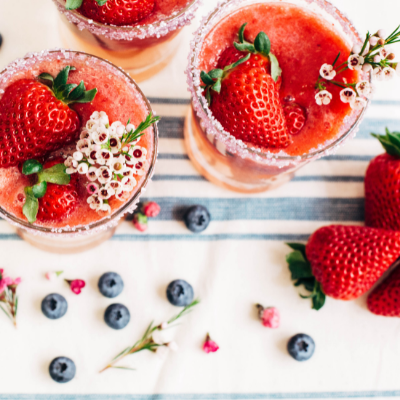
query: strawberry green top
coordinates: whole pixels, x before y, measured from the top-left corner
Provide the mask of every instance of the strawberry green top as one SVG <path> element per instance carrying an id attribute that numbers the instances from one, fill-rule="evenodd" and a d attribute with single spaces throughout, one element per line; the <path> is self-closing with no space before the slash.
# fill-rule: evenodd
<path id="1" fill-rule="evenodd" d="M 0 115 L 2 99 L 9 86 L 19 81 L 28 79 L 33 80 L 45 72 L 55 77 L 65 66 L 72 66 L 76 69 L 70 71 L 68 82 L 78 84 L 83 80 L 87 90 L 97 87 L 98 91 L 92 103 L 82 104 L 76 103 L 69 106 L 78 114 L 82 130 L 95 111 L 102 111 L 107 114 L 110 124 L 120 120 L 124 126 L 128 121 L 135 127 L 147 118 L 151 110 L 143 95 L 130 78 L 111 64 L 95 57 L 84 54 L 61 50 L 30 55 L 26 58 L 18 60 L 9 65 L 0 75 Z M 135 177 L 137 183 L 131 192 L 126 192 L 118 199 L 114 196 L 107 201 L 111 209 L 109 213 L 97 211 L 91 208 L 87 201 L 89 195 L 87 191 L 88 179 L 86 174 L 75 173 L 71 175 L 77 182 L 78 203 L 76 208 L 67 219 L 59 221 L 33 222 L 37 225 L 52 229 L 85 227 L 95 222 L 115 216 L 122 209 L 132 207 L 138 199 L 132 200 L 139 191 L 146 185 L 149 178 L 149 172 L 153 169 L 156 139 L 153 125 L 146 130 L 139 143 L 142 148 L 146 150 L 146 155 L 143 159 L 143 174 Z M 32 178 L 21 173 L 21 169 L 16 166 L 8 168 L 0 168 L 0 214 L 9 213 L 4 217 L 14 216 L 13 221 L 27 223 L 27 219 L 23 214 L 22 209 L 25 199 L 24 188 L 32 185 Z M 60 156 L 64 158 L 76 152 L 76 139 L 75 142 L 53 152 L 40 162 L 45 162 L 49 157 Z"/>
<path id="2" fill-rule="evenodd" d="M 287 155 L 294 156 L 306 154 L 337 138 L 352 110 L 349 105 L 342 102 L 339 93 L 342 88 L 336 87 L 332 88 L 333 100 L 328 106 L 317 106 L 315 99 L 315 83 L 318 78 L 321 66 L 325 63 L 332 63 L 340 51 L 339 64 L 348 58 L 352 45 L 328 22 L 316 14 L 302 8 L 289 3 L 279 3 L 273 2 L 246 6 L 235 11 L 222 19 L 209 31 L 204 40 L 200 51 L 198 68 L 205 71 L 209 71 L 217 66 L 219 58 L 226 48 L 231 46 L 238 41 L 238 32 L 243 23 L 247 22 L 246 31 L 246 40 L 253 42 L 259 32 L 264 31 L 268 36 L 271 42 L 271 50 L 277 58 L 282 71 L 282 85 L 280 91 L 280 97 L 283 104 L 293 102 L 299 105 L 305 109 L 307 118 L 306 124 L 299 134 L 292 136 L 292 142 L 284 151 Z M 347 70 L 343 74 L 344 79 L 356 80 L 359 72 Z M 279 152 L 279 150 L 271 150 L 267 151 Z"/>

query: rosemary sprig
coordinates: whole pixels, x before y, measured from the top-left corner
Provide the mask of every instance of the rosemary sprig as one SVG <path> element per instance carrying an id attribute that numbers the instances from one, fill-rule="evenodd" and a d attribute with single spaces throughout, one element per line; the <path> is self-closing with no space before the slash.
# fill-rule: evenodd
<path id="1" fill-rule="evenodd" d="M 168 343 L 158 344 L 153 339 L 153 332 L 165 329 L 167 328 L 162 324 L 153 326 L 154 322 L 151 322 L 144 333 L 141 339 L 140 339 L 132 346 L 126 348 L 116 356 L 114 358 L 107 366 L 100 371 L 100 373 L 106 370 L 112 368 L 133 370 L 131 368 L 125 367 L 116 366 L 116 364 L 122 360 L 126 356 L 140 352 L 144 350 L 155 352 L 158 347 L 163 347 L 168 346 Z M 192 310 L 200 301 L 196 299 L 192 303 L 187 306 L 179 313 L 168 320 L 167 324 L 169 325 L 191 312 Z"/>
<path id="2" fill-rule="evenodd" d="M 151 126 L 151 125 L 160 120 L 160 116 L 153 116 L 152 112 L 150 112 L 144 121 L 141 122 L 135 130 L 132 129 L 131 131 L 123 135 L 122 139 L 121 140 L 121 146 L 123 147 L 136 140 L 142 136 L 144 135 L 144 131 Z M 128 120 L 127 125 L 131 122 L 129 121 Z"/>

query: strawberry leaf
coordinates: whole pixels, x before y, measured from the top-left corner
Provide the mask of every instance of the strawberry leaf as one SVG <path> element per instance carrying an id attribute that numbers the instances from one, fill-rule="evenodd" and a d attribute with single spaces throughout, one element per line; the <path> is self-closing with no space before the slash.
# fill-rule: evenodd
<path id="1" fill-rule="evenodd" d="M 380 135 L 372 133 L 371 135 L 376 138 L 377 138 L 388 154 L 389 154 L 395 157 L 400 158 L 400 133 L 396 132 L 392 132 L 392 134 L 386 127 L 386 135 Z"/>
<path id="2" fill-rule="evenodd" d="M 305 259 L 306 259 L 306 252 L 305 254 L 306 249 L 306 245 L 301 243 L 286 243 L 286 245 L 287 245 L 294 250 L 300 251 Z"/>
<path id="3" fill-rule="evenodd" d="M 43 197 L 45 194 L 47 190 L 47 182 L 43 181 L 43 182 L 37 184 L 32 187 L 32 192 L 34 196 L 34 197 L 39 198 Z"/>
<path id="4" fill-rule="evenodd" d="M 250 52 L 249 54 L 248 54 L 244 57 L 240 59 L 234 63 L 225 67 L 224 70 L 226 72 L 230 70 L 235 68 L 241 64 L 247 62 L 251 56 Z"/>
<path id="5" fill-rule="evenodd" d="M 266 56 L 270 55 L 271 45 L 270 40 L 267 35 L 263 32 L 260 32 L 257 36 L 254 42 L 254 46 L 257 51 L 258 52 Z"/>
<path id="6" fill-rule="evenodd" d="M 248 22 L 244 23 L 241 27 L 239 31 L 239 39 L 240 43 L 245 43 L 244 34 L 245 29 L 248 23 L 246 23 Z"/>
<path id="7" fill-rule="evenodd" d="M 52 82 L 54 82 L 54 80 L 53 76 L 47 73 L 43 73 L 38 76 L 41 79 L 48 80 Z"/>
<path id="8" fill-rule="evenodd" d="M 54 94 L 57 99 L 62 101 L 66 104 L 79 103 L 88 103 L 92 102 L 98 92 L 96 88 L 86 91 L 85 86 L 83 81 L 80 82 L 79 85 L 75 84 L 67 84 L 69 72 L 75 70 L 76 68 L 72 66 L 67 66 L 62 69 L 55 79 L 51 75 L 47 73 L 42 73 L 39 78 L 47 80 L 51 82 L 51 88 Z"/>
<path id="9" fill-rule="evenodd" d="M 68 10 L 73 10 L 79 8 L 82 4 L 83 0 L 67 0 L 65 8 Z"/>
<path id="10" fill-rule="evenodd" d="M 38 212 L 39 206 L 38 200 L 34 195 L 31 187 L 27 187 L 24 189 L 26 196 L 25 203 L 23 207 L 23 213 L 29 222 L 32 223 L 36 221 L 36 217 Z"/>
<path id="11" fill-rule="evenodd" d="M 294 251 L 286 256 L 286 260 L 288 263 L 291 274 L 291 278 L 294 282 L 295 287 L 303 286 L 310 294 L 306 296 L 300 294 L 300 297 L 307 299 L 311 299 L 313 309 L 318 310 L 322 308 L 325 303 L 326 297 L 319 282 L 314 277 L 311 266 L 306 256 L 304 244 L 288 243 L 288 246 L 291 247 Z"/>
<path id="12" fill-rule="evenodd" d="M 236 43 L 235 41 L 234 46 L 238 51 L 245 52 L 256 53 L 256 49 L 255 49 L 254 45 L 253 45 L 249 43 Z"/>
<path id="13" fill-rule="evenodd" d="M 221 89 L 221 81 L 219 78 L 219 81 L 218 79 L 212 87 L 212 90 L 217 91 L 215 92 L 220 93 Z"/>
<path id="14" fill-rule="evenodd" d="M 55 79 L 53 85 L 53 87 L 55 91 L 59 91 L 59 88 L 67 84 L 68 77 L 70 70 L 74 70 L 75 68 L 70 66 L 66 66 L 66 67 L 62 69 Z"/>
<path id="15" fill-rule="evenodd" d="M 312 298 L 313 309 L 317 310 L 317 311 L 321 309 L 324 305 L 326 300 L 326 296 L 323 292 L 321 287 L 319 283 L 317 281 L 317 285 L 318 285 L 315 289 L 315 294 Z"/>
<path id="16" fill-rule="evenodd" d="M 77 87 L 76 85 L 76 88 L 70 92 L 68 97 L 69 99 L 74 101 L 79 99 L 84 93 L 86 91 L 85 86 L 83 81 L 81 81 Z"/>
<path id="17" fill-rule="evenodd" d="M 70 183 L 70 175 L 66 173 L 67 167 L 62 163 L 53 166 L 44 170 L 38 174 L 38 183 L 45 182 L 52 183 L 61 185 L 65 185 Z"/>
<path id="18" fill-rule="evenodd" d="M 97 88 L 95 88 L 88 91 L 85 91 L 78 99 L 72 100 L 69 97 L 67 101 L 69 103 L 89 103 L 93 101 L 98 91 Z"/>
<path id="19" fill-rule="evenodd" d="M 223 73 L 224 71 L 220 69 L 213 69 L 215 70 L 211 70 L 208 74 L 212 79 L 221 79 L 223 77 Z"/>
<path id="20" fill-rule="evenodd" d="M 279 63 L 275 55 L 271 53 L 270 52 L 269 56 L 271 64 L 271 75 L 274 81 L 277 82 L 279 76 L 280 77 L 282 73 L 281 67 L 280 69 Z"/>
<path id="21" fill-rule="evenodd" d="M 32 159 L 24 162 L 22 170 L 22 173 L 25 175 L 30 175 L 32 174 L 41 172 L 43 169 L 43 167 L 41 163 L 36 160 Z"/>
<path id="22" fill-rule="evenodd" d="M 100 7 L 101 6 L 102 6 L 107 3 L 108 0 L 96 0 L 96 1 Z"/>
<path id="23" fill-rule="evenodd" d="M 214 80 L 211 78 L 209 74 L 202 70 L 200 76 L 203 82 L 207 85 L 212 85 L 214 84 Z"/>

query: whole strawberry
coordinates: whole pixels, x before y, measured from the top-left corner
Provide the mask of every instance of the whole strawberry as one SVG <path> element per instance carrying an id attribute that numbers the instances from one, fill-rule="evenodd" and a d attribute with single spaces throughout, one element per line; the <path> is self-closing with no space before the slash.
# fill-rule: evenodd
<path id="1" fill-rule="evenodd" d="M 239 32 L 239 43 L 234 43 L 234 47 L 230 47 L 223 52 L 218 63 L 218 68 L 207 73 L 202 71 L 201 76 L 204 86 L 206 97 L 214 117 L 219 121 L 223 128 L 237 139 L 264 148 L 273 148 L 282 149 L 287 147 L 291 141 L 282 105 L 280 100 L 279 93 L 281 70 L 275 56 L 270 52 L 271 46 L 269 39 L 263 31 L 258 34 L 253 44 L 246 41 L 244 37 L 244 31 L 247 24 L 243 24 Z"/>
<path id="2" fill-rule="evenodd" d="M 350 226 L 332 225 L 318 229 L 310 238 L 306 246 L 301 244 L 287 244 L 295 251 L 286 256 L 295 286 L 303 285 L 311 294 L 307 297 L 312 299 L 314 309 L 319 309 L 325 304 L 325 295 L 342 300 L 351 300 L 357 298 L 369 290 L 400 255 L 400 233 L 379 229 L 357 226 Z"/>
<path id="3" fill-rule="evenodd" d="M 391 133 L 388 129 L 385 135 L 372 135 L 378 139 L 387 152 L 374 158 L 370 163 L 365 176 L 365 221 L 367 226 L 395 230 L 400 230 L 400 133 L 396 132 Z"/>
<path id="4" fill-rule="evenodd" d="M 62 158 L 56 158 L 43 165 L 36 160 L 29 160 L 24 163 L 22 173 L 26 175 L 36 175 L 36 184 L 25 188 L 25 202 L 23 208 L 23 213 L 31 224 L 37 220 L 41 222 L 58 222 L 68 218 L 75 210 L 78 204 L 78 200 L 77 179 L 75 174 L 71 176 L 66 173 L 66 167 Z"/>
<path id="5" fill-rule="evenodd" d="M 373 314 L 390 317 L 400 317 L 400 268 L 396 268 L 377 288 L 376 287 L 369 296 L 367 302 L 368 308 Z"/>
<path id="6" fill-rule="evenodd" d="M 67 0 L 66 5 L 66 10 L 79 9 L 79 12 L 86 17 L 100 23 L 119 26 L 131 25 L 143 19 L 152 13 L 155 4 L 155 0 Z"/>
<path id="7" fill-rule="evenodd" d="M 54 78 L 45 72 L 38 77 L 50 83 L 50 87 L 36 80 L 30 79 L 19 80 L 7 87 L 0 103 L 0 168 L 8 168 L 30 159 L 41 157 L 70 143 L 77 139 L 81 124 L 77 113 L 68 107 L 68 104 L 92 102 L 97 92 L 97 88 L 86 92 L 83 80 L 79 85 L 67 83 L 69 72 L 76 68 L 67 66 Z"/>

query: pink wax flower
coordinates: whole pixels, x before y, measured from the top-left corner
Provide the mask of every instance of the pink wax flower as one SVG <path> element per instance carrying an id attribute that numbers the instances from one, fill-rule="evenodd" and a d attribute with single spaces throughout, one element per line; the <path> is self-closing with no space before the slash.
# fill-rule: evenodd
<path id="1" fill-rule="evenodd" d="M 4 292 L 7 287 L 6 282 L 5 284 L 4 280 L 0 280 L 0 295 Z"/>
<path id="2" fill-rule="evenodd" d="M 219 346 L 215 343 L 217 342 L 212 341 L 209 334 L 207 334 L 206 339 L 203 345 L 203 351 L 208 354 L 211 353 L 217 352 L 219 350 Z"/>
<path id="3" fill-rule="evenodd" d="M 19 276 L 18 278 L 14 279 L 13 283 L 12 284 L 16 286 L 20 284 L 22 280 L 21 279 Z"/>
<path id="4" fill-rule="evenodd" d="M 160 206 L 155 202 L 149 202 L 145 204 L 143 208 L 143 212 L 145 216 L 153 218 L 154 217 L 158 216 L 158 215 L 160 212 Z"/>
<path id="5" fill-rule="evenodd" d="M 76 280 L 65 280 L 69 285 L 73 293 L 77 294 L 78 296 L 81 292 L 81 291 L 86 285 L 85 281 L 78 279 L 74 279 Z"/>
<path id="6" fill-rule="evenodd" d="M 147 230 L 147 216 L 146 216 L 141 213 L 135 213 L 133 217 L 133 224 L 137 230 L 143 232 Z"/>
<path id="7" fill-rule="evenodd" d="M 4 270 L 0 268 L 0 306 L 5 314 L 10 318 L 15 326 L 17 325 L 16 319 L 17 313 L 18 307 L 17 309 L 18 300 L 17 291 L 17 287 L 21 282 L 21 278 L 11 279 L 13 278 L 4 276 Z"/>
<path id="8" fill-rule="evenodd" d="M 263 326 L 274 329 L 279 328 L 280 324 L 280 314 L 278 309 L 274 307 L 271 307 L 265 308 L 259 304 L 255 305 L 258 309 L 259 317 L 263 325 Z"/>

